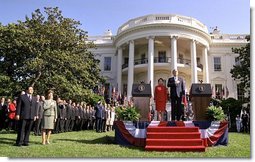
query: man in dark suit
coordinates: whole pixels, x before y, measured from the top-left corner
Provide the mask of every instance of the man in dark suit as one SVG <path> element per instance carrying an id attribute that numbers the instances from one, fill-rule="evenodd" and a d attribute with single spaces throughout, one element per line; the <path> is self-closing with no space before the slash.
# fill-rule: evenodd
<path id="1" fill-rule="evenodd" d="M 8 115 L 8 108 L 5 102 L 5 98 L 3 97 L 2 96 L 0 103 L 0 131 L 5 128 L 7 128 L 7 122 L 6 122 Z"/>
<path id="2" fill-rule="evenodd" d="M 43 115 L 43 103 L 45 99 L 45 97 L 43 96 L 39 97 L 41 96 L 37 95 L 37 118 L 34 125 L 34 134 L 37 136 L 41 135 L 42 124 L 41 123 Z"/>
<path id="3" fill-rule="evenodd" d="M 167 86 L 170 87 L 170 91 L 171 107 L 172 111 L 171 116 L 172 120 L 177 120 L 179 121 L 182 114 L 180 113 L 182 112 L 181 109 L 182 96 L 185 95 L 185 84 L 184 80 L 180 77 L 178 77 L 178 71 L 174 69 L 172 72 L 173 75 L 174 76 L 170 78 L 169 77 Z"/>
<path id="4" fill-rule="evenodd" d="M 96 123 L 96 132 L 100 132 L 98 133 L 102 132 L 102 126 L 103 114 L 104 116 L 103 111 L 103 106 L 101 101 L 99 101 L 95 108 L 96 112 L 95 111 Z"/>
<path id="5" fill-rule="evenodd" d="M 65 131 L 67 132 L 71 131 L 70 128 L 71 119 L 72 113 L 72 102 L 70 99 L 68 103 L 66 106 L 66 120 L 67 118 L 65 125 Z"/>
<path id="6" fill-rule="evenodd" d="M 25 94 L 21 95 L 18 99 L 16 113 L 16 120 L 18 120 L 18 132 L 16 142 L 16 146 L 28 146 L 29 144 L 29 137 L 30 133 L 33 123 L 33 121 L 35 121 L 37 117 L 37 99 L 32 96 L 33 92 L 33 87 L 29 86 L 31 87 L 28 87 Z"/>

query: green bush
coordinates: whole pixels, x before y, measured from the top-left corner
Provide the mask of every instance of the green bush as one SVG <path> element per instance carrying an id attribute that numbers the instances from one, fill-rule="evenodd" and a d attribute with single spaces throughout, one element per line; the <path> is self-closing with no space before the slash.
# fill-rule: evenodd
<path id="1" fill-rule="evenodd" d="M 92 105 L 95 105 L 99 102 L 97 101 L 102 101 L 104 104 L 105 100 L 104 102 L 104 97 L 97 94 L 93 94 L 95 93 L 91 94 L 90 97 L 89 95 L 86 101 L 88 103 Z"/>
<path id="2" fill-rule="evenodd" d="M 117 107 L 115 111 L 118 119 L 120 120 L 129 121 L 138 121 L 140 117 L 140 115 L 136 107 L 132 107 L 128 106 L 129 107 Z"/>
<path id="3" fill-rule="evenodd" d="M 206 114 L 207 115 L 207 119 L 211 121 L 222 121 L 226 119 L 226 114 L 225 116 L 224 112 L 221 107 L 211 106 L 209 107 L 208 108 Z"/>

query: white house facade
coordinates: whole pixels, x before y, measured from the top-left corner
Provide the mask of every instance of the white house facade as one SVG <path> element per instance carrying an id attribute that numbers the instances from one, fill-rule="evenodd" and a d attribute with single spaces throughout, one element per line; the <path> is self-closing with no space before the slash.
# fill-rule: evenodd
<path id="1" fill-rule="evenodd" d="M 159 78 L 163 78 L 167 82 L 168 78 L 172 76 L 172 69 L 178 69 L 179 75 L 186 81 L 186 91 L 188 94 L 192 83 L 199 83 L 199 79 L 206 83 L 210 83 L 213 90 L 213 97 L 218 97 L 225 98 L 232 97 L 238 99 L 240 92 L 238 92 L 238 82 L 231 77 L 230 71 L 238 61 L 236 58 L 238 55 L 232 52 L 232 48 L 239 48 L 244 46 L 248 43 L 244 34 L 221 34 L 217 28 L 211 33 L 209 33 L 207 27 L 199 21 L 193 18 L 179 15 L 163 14 L 153 14 L 132 19 L 119 27 L 116 35 L 113 35 L 109 29 L 103 36 L 91 36 L 87 39 L 94 42 L 96 48 L 91 50 L 95 57 L 100 60 L 101 73 L 105 77 L 107 81 L 106 85 L 107 89 L 106 93 L 110 96 L 113 88 L 119 93 L 127 96 L 128 100 L 131 96 L 132 84 L 141 82 L 150 83 L 153 91 Z"/>

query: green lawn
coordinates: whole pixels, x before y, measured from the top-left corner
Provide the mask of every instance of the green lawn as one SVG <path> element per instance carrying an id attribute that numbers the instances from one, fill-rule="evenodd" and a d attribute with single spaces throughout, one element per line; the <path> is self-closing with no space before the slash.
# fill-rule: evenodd
<path id="1" fill-rule="evenodd" d="M 142 148 L 132 147 L 125 147 L 114 143 L 114 132 L 99 133 L 95 133 L 95 131 L 82 131 L 80 132 L 71 132 L 59 134 L 53 134 L 51 144 L 47 145 L 41 145 L 41 137 L 32 135 L 30 137 L 30 146 L 26 147 L 19 147 L 13 146 L 16 138 L 16 134 L 11 134 L 4 132 L 0 132 L 0 157 L 9 157 L 13 158 L 22 157 L 33 157 L 31 158 L 40 157 L 58 157 L 56 158 L 66 157 L 70 158 L 77 157 L 82 157 L 113 158 L 119 157 L 123 158 L 127 157 L 134 158 L 151 158 L 155 157 L 164 158 L 186 158 L 190 157 L 197 158 L 203 157 L 204 158 L 232 158 L 236 157 L 241 158 L 251 158 L 250 134 L 234 133 L 229 133 L 229 142 L 228 146 L 207 147 L 206 152 L 184 152 L 186 153 L 178 152 L 150 152 L 146 151 Z"/>

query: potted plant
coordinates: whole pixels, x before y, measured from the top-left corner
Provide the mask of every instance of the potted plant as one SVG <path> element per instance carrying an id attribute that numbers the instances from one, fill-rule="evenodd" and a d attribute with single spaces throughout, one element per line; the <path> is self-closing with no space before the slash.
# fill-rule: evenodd
<path id="1" fill-rule="evenodd" d="M 206 113 L 207 117 L 208 120 L 211 121 L 222 121 L 226 120 L 226 114 L 225 116 L 223 109 L 222 111 L 222 107 L 218 106 L 219 107 L 215 106 L 209 106 Z"/>
<path id="2" fill-rule="evenodd" d="M 119 120 L 128 121 L 138 121 L 140 117 L 140 115 L 137 108 L 133 106 L 122 107 L 120 106 L 118 107 L 117 107 L 115 111 L 117 116 L 118 121 Z"/>

